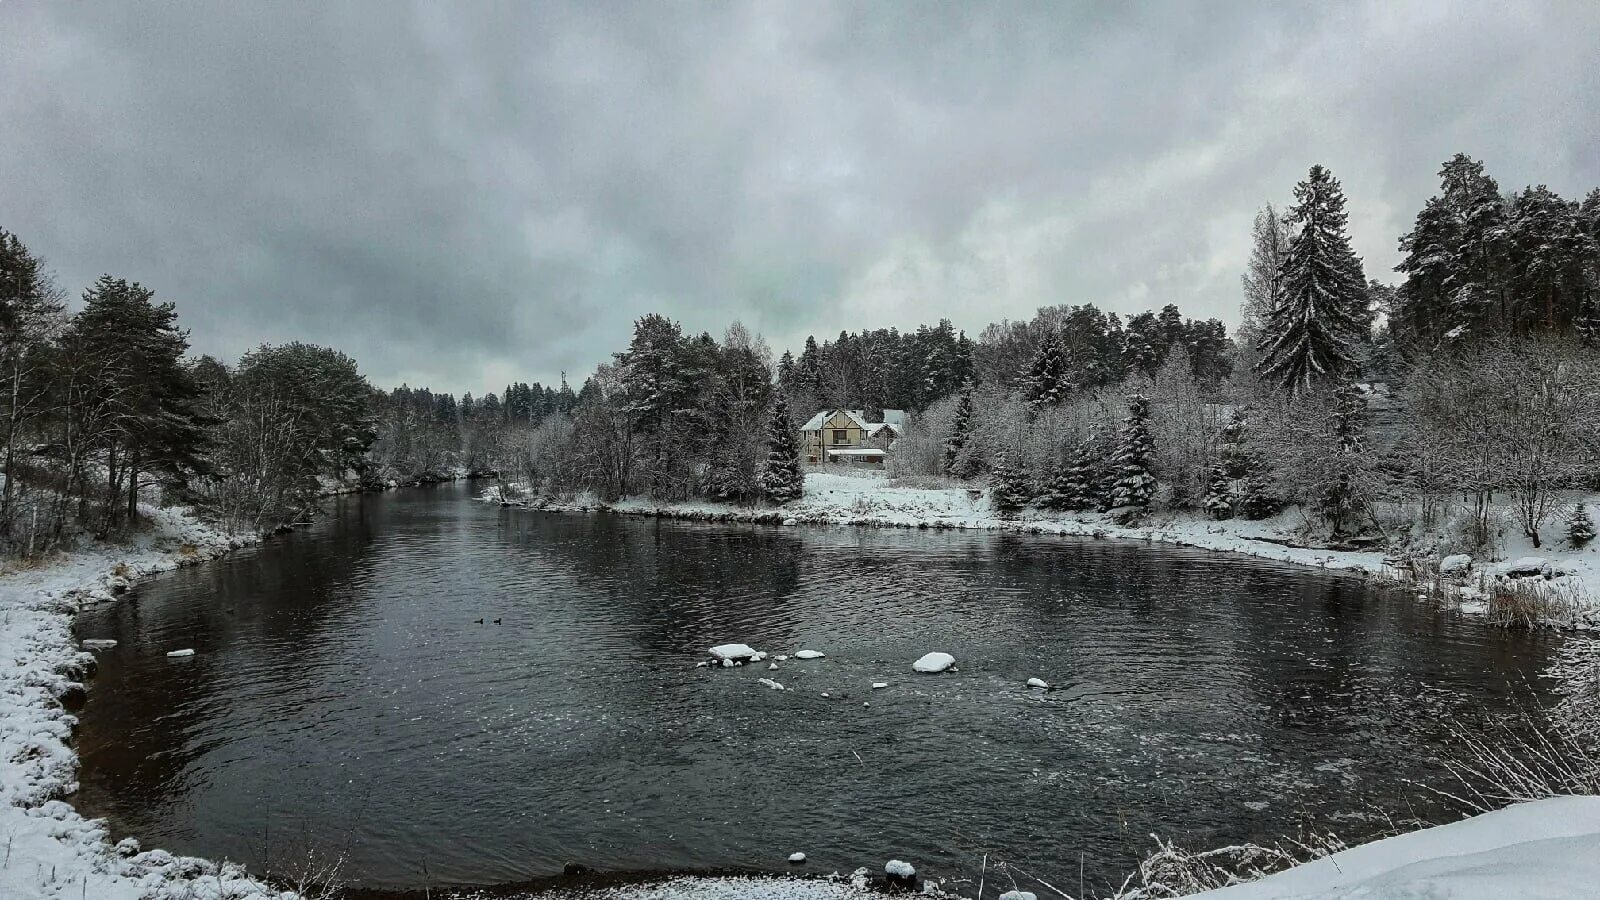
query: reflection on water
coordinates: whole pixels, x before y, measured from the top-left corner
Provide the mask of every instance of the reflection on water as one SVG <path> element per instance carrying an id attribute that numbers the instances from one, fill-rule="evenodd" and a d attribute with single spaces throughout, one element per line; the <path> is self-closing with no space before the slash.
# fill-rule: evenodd
<path id="1" fill-rule="evenodd" d="M 1308 818 L 1359 836 L 1374 806 L 1404 815 L 1430 802 L 1408 779 L 1437 783 L 1446 711 L 1508 704 L 1545 657 L 1540 637 L 1492 631 L 1345 577 L 1180 548 L 983 533 L 704 525 L 618 517 L 533 514 L 473 503 L 466 485 L 343 500 L 316 530 L 143 586 L 132 601 L 82 616 L 80 633 L 122 642 L 103 659 L 78 736 L 84 767 L 79 805 L 154 846 L 282 869 L 312 846 L 349 853 L 345 874 L 370 886 L 505 882 L 549 874 L 574 861 L 604 869 L 782 868 L 789 852 L 804 849 L 819 872 L 908 857 L 930 872 L 957 872 L 988 853 L 1044 876 L 1075 879 L 1081 854 L 1093 881 L 1117 880 L 1147 850 L 1152 831 L 1199 847 L 1292 832 Z M 776 653 L 812 646 L 826 659 L 730 670 L 695 668 L 706 647 L 736 639 Z M 917 677 L 909 662 L 934 648 L 955 654 L 959 672 Z M 164 651 L 192 645 L 196 657 L 169 661 Z M 1023 686 L 1032 675 L 1053 684 L 1048 694 Z"/>

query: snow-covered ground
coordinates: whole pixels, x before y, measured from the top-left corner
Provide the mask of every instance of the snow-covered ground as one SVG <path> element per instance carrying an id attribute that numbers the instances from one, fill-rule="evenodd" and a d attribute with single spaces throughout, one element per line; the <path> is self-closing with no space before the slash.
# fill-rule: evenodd
<path id="1" fill-rule="evenodd" d="M 15 900 L 38 898 L 132 900 L 291 897 L 249 878 L 239 867 L 141 849 L 129 841 L 112 847 L 99 820 L 87 820 L 61 799 L 76 790 L 77 758 L 69 743 L 75 720 L 58 701 L 82 695 L 82 680 L 93 668 L 93 654 L 80 648 L 70 629 L 79 604 L 111 602 L 139 578 L 218 556 L 251 540 L 227 537 L 174 509 L 143 509 L 154 525 L 129 544 L 90 546 L 38 567 L 0 574 L 0 861 L 0 899 Z"/>
<path id="2" fill-rule="evenodd" d="M 1194 895 L 1209 900 L 1457 900 L 1543 900 L 1600 896 L 1600 796 L 1554 798 L 1521 804 L 1476 817 L 1355 847 L 1250 883 Z"/>
<path id="3" fill-rule="evenodd" d="M 1218 521 L 1194 514 L 1155 513 L 1140 525 L 1124 526 L 1099 513 L 1049 513 L 1030 510 L 1008 519 L 998 517 L 990 505 L 988 491 L 976 488 L 921 488 L 900 486 L 880 472 L 845 473 L 812 471 L 806 475 L 804 496 L 778 509 L 699 502 L 668 504 L 629 498 L 606 507 L 627 514 L 792 524 L 840 524 L 902 527 L 1007 530 L 1043 534 L 1090 536 L 1149 541 L 1243 554 L 1271 560 L 1358 573 L 1385 580 L 1406 581 L 1412 573 L 1390 563 L 1386 552 L 1338 550 L 1292 545 L 1301 515 L 1292 508 L 1271 519 Z M 1479 589 L 1485 579 L 1493 579 L 1505 560 L 1532 557 L 1546 560 L 1560 577 L 1544 582 L 1554 594 L 1568 601 L 1556 624 L 1600 624 L 1600 540 L 1581 550 L 1568 548 L 1553 525 L 1543 548 L 1535 549 L 1519 532 L 1501 535 L 1497 560 L 1473 560 L 1455 577 L 1428 584 L 1459 601 L 1465 612 L 1482 614 L 1487 609 Z M 553 509 L 592 509 L 598 504 L 549 505 Z M 492 487 L 483 499 L 498 501 L 498 489 Z"/>

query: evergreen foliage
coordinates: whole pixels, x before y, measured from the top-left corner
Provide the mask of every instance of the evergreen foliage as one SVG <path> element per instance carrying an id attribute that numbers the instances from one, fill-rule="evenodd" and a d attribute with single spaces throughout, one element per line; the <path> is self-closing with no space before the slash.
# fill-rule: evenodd
<path id="1" fill-rule="evenodd" d="M 1002 516 L 1008 517 L 1023 509 L 1033 498 L 1032 483 L 1026 472 L 1012 463 L 1006 458 L 1002 457 L 996 464 L 990 475 L 992 509 Z"/>
<path id="2" fill-rule="evenodd" d="M 962 452 L 968 440 L 971 431 L 973 414 L 972 387 L 969 381 L 963 388 L 957 403 L 947 438 L 944 444 L 943 469 L 946 474 L 964 478 L 970 477 L 972 473 L 963 466 Z"/>
<path id="3" fill-rule="evenodd" d="M 1579 502 L 1574 508 L 1567 521 L 1567 536 L 1570 543 L 1573 547 L 1582 548 L 1595 538 L 1595 525 L 1584 503 Z"/>
<path id="4" fill-rule="evenodd" d="M 1287 220 L 1298 228 L 1283 262 L 1272 307 L 1263 326 L 1256 371 L 1266 379 L 1294 392 L 1302 392 L 1316 385 L 1335 381 L 1353 371 L 1357 341 L 1364 340 L 1363 329 L 1368 317 L 1368 294 L 1360 260 L 1353 254 L 1346 231 L 1345 197 L 1338 182 L 1323 166 L 1315 165 L 1295 190 L 1297 204 L 1291 209 Z"/>
<path id="5" fill-rule="evenodd" d="M 1155 479 L 1151 473 L 1154 450 L 1149 427 L 1150 406 L 1148 398 L 1141 394 L 1134 394 L 1129 399 L 1129 414 L 1123 426 L 1114 459 L 1115 482 L 1112 487 L 1107 501 L 1111 509 L 1126 508 L 1141 510 L 1149 506 L 1155 488 Z"/>
<path id="6" fill-rule="evenodd" d="M 1073 393 L 1068 363 L 1059 333 L 1050 333 L 1042 342 L 1028 373 L 1023 380 L 1023 399 L 1035 409 L 1060 405 Z"/>
<path id="7" fill-rule="evenodd" d="M 761 475 L 761 493 L 770 502 L 781 505 L 802 496 L 804 483 L 796 437 L 796 428 L 790 416 L 785 398 L 780 394 L 773 406 L 767 434 L 767 459 Z"/>

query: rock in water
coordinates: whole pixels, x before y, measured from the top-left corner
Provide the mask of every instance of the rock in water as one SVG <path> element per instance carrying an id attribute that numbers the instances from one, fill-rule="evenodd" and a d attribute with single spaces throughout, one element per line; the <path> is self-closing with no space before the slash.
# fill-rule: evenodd
<path id="1" fill-rule="evenodd" d="M 745 643 L 730 643 L 712 647 L 709 651 L 711 655 L 720 660 L 729 661 L 755 658 L 759 652 Z"/>
<path id="2" fill-rule="evenodd" d="M 1000 895 L 999 900 L 1037 900 L 1036 894 L 1027 891 L 1013 890 Z"/>
<path id="3" fill-rule="evenodd" d="M 93 651 L 97 651 L 113 649 L 118 645 L 118 641 L 113 639 L 86 639 L 81 642 L 82 647 L 87 650 Z"/>
<path id="4" fill-rule="evenodd" d="M 798 864 L 806 862 L 806 854 L 802 852 L 796 852 L 789 855 L 788 860 L 791 864 Z"/>
<path id="5" fill-rule="evenodd" d="M 1042 679 L 1036 677 L 1028 678 L 1027 685 L 1034 688 L 1045 689 L 1049 689 L 1049 684 Z"/>
<path id="6" fill-rule="evenodd" d="M 194 655 L 196 651 L 191 648 L 189 649 L 183 649 L 167 652 L 166 656 L 170 658 L 188 657 Z"/>
<path id="7" fill-rule="evenodd" d="M 797 651 L 793 654 L 796 659 L 807 660 L 823 658 L 825 654 L 818 651 L 804 649 Z"/>
<path id="8" fill-rule="evenodd" d="M 890 860 L 885 866 L 885 873 L 887 884 L 891 889 L 908 890 L 915 890 L 916 884 L 916 873 L 914 867 L 909 863 L 899 860 Z"/>
<path id="9" fill-rule="evenodd" d="M 772 679 L 763 677 L 758 680 L 765 685 L 772 689 L 781 691 L 785 689 L 782 684 Z"/>
<path id="10" fill-rule="evenodd" d="M 913 667 L 915 671 L 925 673 L 940 673 L 945 671 L 955 664 L 955 658 L 946 652 L 929 652 L 914 662 Z"/>

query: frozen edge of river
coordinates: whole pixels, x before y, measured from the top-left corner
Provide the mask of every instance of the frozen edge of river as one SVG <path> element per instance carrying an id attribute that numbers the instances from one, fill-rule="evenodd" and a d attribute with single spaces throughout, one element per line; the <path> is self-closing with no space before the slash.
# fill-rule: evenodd
<path id="1" fill-rule="evenodd" d="M 1030 509 L 1014 518 L 999 519 L 991 509 L 988 490 L 956 488 L 912 488 L 893 485 L 881 474 L 842 475 L 824 472 L 808 472 L 803 496 L 779 508 L 703 502 L 661 503 L 631 498 L 608 504 L 597 501 L 512 503 L 515 507 L 564 512 L 610 511 L 622 514 L 702 521 L 723 521 L 786 525 L 818 524 L 927 529 L 988 530 L 1030 534 L 1103 538 L 1159 543 L 1222 552 L 1358 575 L 1402 587 L 1413 587 L 1430 598 L 1441 597 L 1469 616 L 1486 616 L 1488 606 L 1461 583 L 1418 584 L 1405 572 L 1391 565 L 1383 551 L 1351 551 L 1289 546 L 1298 513 L 1292 508 L 1271 519 L 1218 521 L 1196 515 L 1154 514 L 1146 525 L 1123 526 L 1101 513 L 1044 513 Z M 1578 613 L 1581 621 L 1549 624 L 1586 627 L 1600 625 L 1600 541 L 1581 551 L 1548 546 L 1538 549 L 1508 538 L 1504 551 L 1508 557 L 1539 555 L 1573 574 L 1569 581 L 1584 604 Z M 499 503 L 498 487 L 490 487 L 479 499 Z M 1493 571 L 1480 563 L 1473 574 L 1481 577 Z"/>

